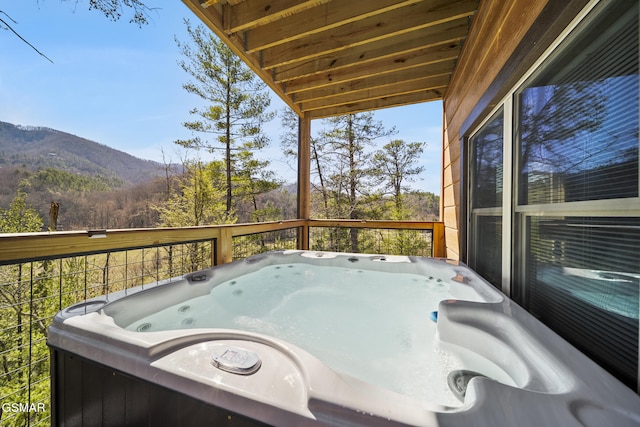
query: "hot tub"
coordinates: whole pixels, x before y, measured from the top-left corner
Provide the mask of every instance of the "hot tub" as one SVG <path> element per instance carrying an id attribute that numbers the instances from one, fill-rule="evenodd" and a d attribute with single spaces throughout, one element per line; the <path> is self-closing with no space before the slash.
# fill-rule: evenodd
<path id="1" fill-rule="evenodd" d="M 380 426 L 384 425 L 445 426 L 591 426 L 640 424 L 640 398 L 461 263 L 427 258 L 300 251 L 271 252 L 168 281 L 89 300 L 58 313 L 47 335 L 52 357 L 53 420 L 58 425 L 177 425 Z"/>

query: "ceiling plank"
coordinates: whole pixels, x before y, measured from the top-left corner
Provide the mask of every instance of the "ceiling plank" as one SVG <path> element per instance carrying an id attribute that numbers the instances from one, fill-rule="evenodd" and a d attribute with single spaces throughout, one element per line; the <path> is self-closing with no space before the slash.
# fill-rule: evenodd
<path id="1" fill-rule="evenodd" d="M 268 69 L 325 55 L 352 47 L 369 43 L 446 22 L 467 17 L 474 13 L 477 4 L 476 0 L 463 0 L 434 9 L 431 2 L 423 2 L 400 8 L 384 14 L 364 19 L 352 25 L 348 25 L 328 31 L 324 31 L 302 39 L 280 45 L 261 51 L 263 68 Z"/>
<path id="2" fill-rule="evenodd" d="M 401 95 L 428 90 L 437 91 L 442 95 L 450 80 L 450 74 L 436 77 L 423 77 L 413 80 L 402 80 L 394 83 L 381 85 L 363 90 L 351 92 L 344 94 L 331 94 L 311 101 L 299 103 L 301 110 L 306 111 L 311 111 L 325 108 L 350 104 Z"/>
<path id="3" fill-rule="evenodd" d="M 324 3 L 330 2 L 332 0 L 308 0 L 304 1 L 296 0 L 271 0 L 267 2 L 264 0 L 245 0 L 234 6 L 229 6 L 229 21 L 226 30 L 228 34 L 232 34 L 244 30 L 277 21 L 287 16 L 294 15 Z"/>
<path id="4" fill-rule="evenodd" d="M 349 7 L 344 7 L 344 0 L 335 0 L 328 3 L 317 6 L 303 14 L 290 15 L 276 22 L 272 22 L 248 31 L 245 34 L 247 52 L 253 52 L 297 40 L 316 33 L 333 29 L 340 26 L 354 23 L 365 18 L 385 13 L 398 8 L 422 1 L 423 0 L 374 0 L 350 2 Z"/>
<path id="5" fill-rule="evenodd" d="M 442 94 L 436 91 L 427 90 L 420 92 L 374 100 L 333 107 L 329 107 L 321 110 L 315 110 L 309 112 L 311 119 L 318 119 L 347 114 L 351 114 L 376 110 L 380 109 L 407 105 L 420 103 L 442 99 Z"/>
<path id="6" fill-rule="evenodd" d="M 334 85 L 343 84 L 350 85 L 351 90 L 358 89 L 363 79 L 372 77 L 381 79 L 387 74 L 393 75 L 393 72 L 385 73 L 376 73 L 373 68 L 367 75 L 358 77 L 352 74 L 346 72 L 343 74 L 338 73 L 330 76 L 314 76 L 290 82 L 288 82 L 285 88 L 285 92 L 289 95 L 305 91 Z M 423 76 L 432 76 L 441 75 L 449 73 L 453 70 L 454 60 L 448 60 L 446 61 L 432 63 L 410 68 L 405 72 L 404 76 L 412 76 L 416 75 Z"/>
<path id="7" fill-rule="evenodd" d="M 210 7 L 214 5 L 223 1 L 224 0 L 205 0 L 201 2 L 201 7 L 205 8 Z"/>
<path id="8" fill-rule="evenodd" d="M 316 88 L 306 91 L 296 93 L 294 99 L 297 104 L 337 96 L 342 96 L 354 92 L 359 92 L 381 87 L 397 85 L 404 81 L 414 81 L 429 78 L 437 79 L 438 87 L 443 79 L 448 79 L 451 74 L 451 70 L 441 66 L 440 71 L 429 74 L 424 74 L 420 69 L 408 70 L 404 72 L 394 73 L 353 80 L 340 84 Z"/>
<path id="9" fill-rule="evenodd" d="M 439 52 L 442 58 L 458 55 L 461 49 L 461 43 L 467 31 L 466 23 L 458 24 L 459 20 L 455 22 L 419 30 L 409 36 L 405 35 L 383 40 L 376 43 L 362 47 L 357 47 L 346 50 L 337 55 L 332 55 L 301 63 L 297 63 L 275 69 L 273 76 L 275 82 L 285 82 L 321 73 L 333 73 L 348 67 L 367 67 L 374 68 L 378 66 L 392 67 L 410 63 L 413 58 L 433 52 Z"/>

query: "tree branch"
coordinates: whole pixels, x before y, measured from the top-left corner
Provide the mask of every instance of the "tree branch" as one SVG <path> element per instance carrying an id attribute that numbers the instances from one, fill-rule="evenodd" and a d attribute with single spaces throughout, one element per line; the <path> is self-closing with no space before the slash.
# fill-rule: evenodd
<path id="1" fill-rule="evenodd" d="M 52 63 L 54 62 L 44 54 L 41 52 L 34 46 L 30 43 L 17 32 L 13 29 L 11 25 L 7 23 L 4 19 L 0 18 L 0 24 L 2 24 L 15 35 L 39 54 L 46 59 Z M 0 14 L 4 15 L 15 24 L 15 23 L 18 23 L 14 20 L 7 14 L 4 11 L 0 10 Z"/>

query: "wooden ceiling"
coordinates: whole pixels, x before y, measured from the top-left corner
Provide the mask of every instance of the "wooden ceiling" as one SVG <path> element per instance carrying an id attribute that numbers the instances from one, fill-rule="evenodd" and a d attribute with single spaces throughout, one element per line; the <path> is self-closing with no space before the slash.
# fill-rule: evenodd
<path id="1" fill-rule="evenodd" d="M 446 90 L 478 4 L 476 0 L 182 0 L 196 15 L 223 40 L 300 116 L 307 114 L 312 119 L 442 99 Z"/>

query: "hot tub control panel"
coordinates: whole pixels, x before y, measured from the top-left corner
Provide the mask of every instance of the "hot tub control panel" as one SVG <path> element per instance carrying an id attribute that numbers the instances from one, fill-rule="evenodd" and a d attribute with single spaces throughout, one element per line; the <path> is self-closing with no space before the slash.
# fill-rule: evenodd
<path id="1" fill-rule="evenodd" d="M 225 347 L 215 352 L 212 358 L 212 364 L 219 369 L 232 373 L 243 375 L 250 375 L 258 371 L 261 365 L 261 360 L 255 352 L 239 347 Z"/>

